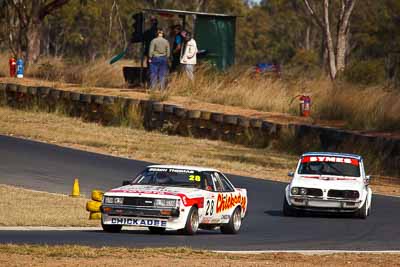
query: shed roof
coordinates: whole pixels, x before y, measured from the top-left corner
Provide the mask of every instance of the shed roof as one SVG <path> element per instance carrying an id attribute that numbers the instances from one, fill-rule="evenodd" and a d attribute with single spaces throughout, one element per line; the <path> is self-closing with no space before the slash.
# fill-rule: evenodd
<path id="1" fill-rule="evenodd" d="M 168 9 L 143 9 L 143 11 L 151 13 L 162 13 L 167 14 L 186 15 L 196 15 L 214 17 L 221 17 L 232 18 L 237 17 L 233 15 L 223 14 L 211 13 L 201 12 L 187 11 Z"/>

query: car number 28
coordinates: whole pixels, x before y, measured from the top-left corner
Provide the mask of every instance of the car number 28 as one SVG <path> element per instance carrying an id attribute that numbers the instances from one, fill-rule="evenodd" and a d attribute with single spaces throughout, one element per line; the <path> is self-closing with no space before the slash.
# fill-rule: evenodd
<path id="1" fill-rule="evenodd" d="M 204 215 L 208 216 L 212 216 L 213 215 L 214 205 L 214 200 L 207 200 L 206 205 L 206 214 Z"/>

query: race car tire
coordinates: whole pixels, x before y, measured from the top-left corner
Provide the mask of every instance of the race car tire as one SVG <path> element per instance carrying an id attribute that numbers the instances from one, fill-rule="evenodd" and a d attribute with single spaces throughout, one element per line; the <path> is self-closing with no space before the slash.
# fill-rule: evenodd
<path id="1" fill-rule="evenodd" d="M 148 227 L 149 230 L 151 234 L 161 234 L 165 232 L 166 230 L 166 228 L 158 227 Z"/>
<path id="2" fill-rule="evenodd" d="M 198 211 L 197 207 L 194 206 L 190 209 L 185 226 L 180 232 L 187 235 L 192 235 L 196 234 L 197 231 L 199 226 L 199 218 Z"/>
<path id="3" fill-rule="evenodd" d="M 114 233 L 119 233 L 121 231 L 122 227 L 122 225 L 111 225 L 103 224 L 103 223 L 102 221 L 101 225 L 103 229 L 105 232 Z"/>
<path id="4" fill-rule="evenodd" d="M 355 217 L 361 219 L 365 219 L 369 216 L 368 215 L 367 201 L 365 201 L 363 205 L 360 209 L 355 212 Z"/>
<path id="5" fill-rule="evenodd" d="M 105 193 L 99 190 L 93 190 L 91 194 L 91 196 L 92 200 L 96 201 L 101 202 L 104 194 Z"/>
<path id="6" fill-rule="evenodd" d="M 288 203 L 286 197 L 287 196 L 284 196 L 283 203 L 283 207 L 282 212 L 283 210 L 283 215 L 289 217 L 295 216 L 297 215 L 297 211 L 292 208 Z"/>
<path id="7" fill-rule="evenodd" d="M 233 212 L 228 223 L 226 224 L 222 224 L 220 228 L 221 232 L 224 234 L 237 234 L 240 230 L 241 225 L 242 221 L 241 215 L 241 211 L 240 207 L 237 207 Z"/>
<path id="8" fill-rule="evenodd" d="M 100 212 L 100 208 L 102 203 L 97 201 L 89 200 L 86 205 L 86 210 L 90 212 Z"/>

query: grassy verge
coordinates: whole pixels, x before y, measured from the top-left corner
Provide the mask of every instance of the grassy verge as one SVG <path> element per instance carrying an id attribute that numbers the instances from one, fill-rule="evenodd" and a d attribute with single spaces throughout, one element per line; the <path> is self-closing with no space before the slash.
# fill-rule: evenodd
<path id="1" fill-rule="evenodd" d="M 397 266 L 400 259 L 400 254 L 390 254 L 386 255 L 374 254 L 339 254 L 317 255 L 305 255 L 294 253 L 244 254 L 227 254 L 181 248 L 145 249 L 113 248 L 106 247 L 100 248 L 95 248 L 84 246 L 47 246 L 25 245 L 0 245 L 0 261 L 6 266 L 68 266 L 72 265 L 77 266 L 122 266 L 131 265 L 135 263 L 141 266 L 205 266 L 209 265 L 224 266 L 264 266 L 268 265 L 279 266 Z"/>
<path id="2" fill-rule="evenodd" d="M 0 134 L 12 135 L 60 145 L 94 152 L 160 163 L 196 165 L 214 167 L 228 173 L 286 182 L 288 181 L 287 172 L 296 167 L 297 156 L 271 149 L 255 149 L 219 141 L 214 141 L 176 136 L 169 136 L 156 132 L 147 132 L 141 129 L 133 129 L 125 127 L 106 127 L 93 123 L 86 123 L 81 120 L 50 113 L 30 112 L 13 109 L 6 107 L 0 107 L 0 130 Z M 373 185 L 374 192 L 393 195 L 400 195 L 400 184 L 397 178 L 374 178 Z"/>
<path id="3" fill-rule="evenodd" d="M 0 130 L 1 134 L 13 135 L 76 148 L 107 154 L 159 163 L 184 164 L 212 166 L 227 172 L 264 178 L 286 180 L 287 170 L 295 166 L 296 162 L 295 156 L 268 149 L 253 149 L 224 142 L 165 135 L 158 132 L 147 132 L 143 130 L 124 127 L 104 127 L 95 123 L 86 123 L 79 119 L 71 118 L 49 113 L 35 112 L 28 112 L 0 106 Z"/>
<path id="4" fill-rule="evenodd" d="M 0 185 L 0 194 L 2 197 L 0 204 L 0 214 L 5 215 L 0 217 L 0 226 L 99 226 L 99 221 L 88 221 L 89 214 L 85 209 L 87 199 L 79 198 L 74 198 L 64 195 L 30 190 L 4 185 Z"/>

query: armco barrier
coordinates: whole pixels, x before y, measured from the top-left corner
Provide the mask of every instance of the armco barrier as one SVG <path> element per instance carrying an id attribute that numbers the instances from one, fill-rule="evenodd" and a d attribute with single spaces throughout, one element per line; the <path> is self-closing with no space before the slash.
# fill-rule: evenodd
<path id="1" fill-rule="evenodd" d="M 139 124 L 147 130 L 158 130 L 165 133 L 200 138 L 217 139 L 250 146 L 265 147 L 278 144 L 298 153 L 311 150 L 317 150 L 358 153 L 364 155 L 372 163 L 377 160 L 391 173 L 399 175 L 400 165 L 400 139 L 378 136 L 371 136 L 357 132 L 313 125 L 297 124 L 279 124 L 260 119 L 208 111 L 189 109 L 174 105 L 148 100 L 142 100 L 120 97 L 73 92 L 47 87 L 0 83 L 0 104 L 23 109 L 34 107 L 49 112 L 60 111 L 69 116 L 80 117 L 87 121 L 99 122 L 104 125 L 123 125 L 135 127 Z"/>

